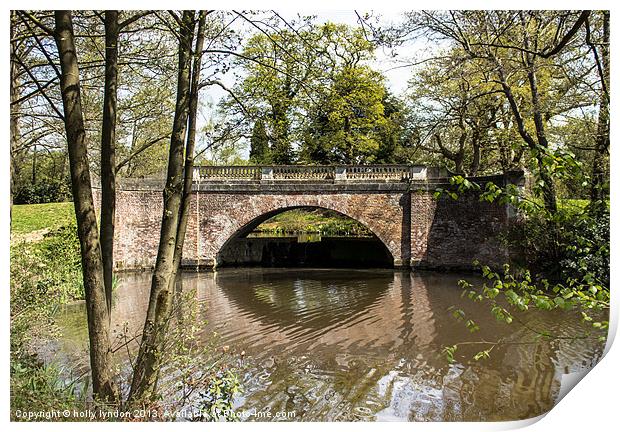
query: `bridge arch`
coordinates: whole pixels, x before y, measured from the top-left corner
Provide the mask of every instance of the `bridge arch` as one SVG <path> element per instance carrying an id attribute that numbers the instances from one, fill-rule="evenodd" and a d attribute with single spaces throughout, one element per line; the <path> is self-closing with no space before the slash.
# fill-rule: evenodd
<path id="1" fill-rule="evenodd" d="M 245 236 L 256 229 L 260 224 L 277 215 L 295 209 L 320 209 L 329 210 L 358 222 L 368 229 L 389 255 L 393 266 L 395 262 L 395 258 L 399 257 L 400 250 L 395 246 L 399 246 L 386 235 L 385 229 L 376 221 L 366 218 L 339 206 L 330 205 L 326 202 L 319 206 L 315 203 L 300 203 L 277 205 L 270 209 L 255 209 L 245 212 L 243 217 L 232 220 L 222 234 L 219 241 L 213 245 L 215 250 L 215 260 L 214 265 L 220 265 L 220 254 L 234 240 Z"/>

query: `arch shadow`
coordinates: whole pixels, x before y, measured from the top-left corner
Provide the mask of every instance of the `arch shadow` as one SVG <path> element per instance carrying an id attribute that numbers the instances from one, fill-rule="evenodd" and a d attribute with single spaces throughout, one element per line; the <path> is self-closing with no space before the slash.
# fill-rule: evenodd
<path id="1" fill-rule="evenodd" d="M 287 206 L 268 211 L 250 220 L 235 231 L 222 245 L 217 252 L 215 258 L 217 267 L 231 264 L 223 257 L 229 249 L 235 247 L 240 240 L 245 238 L 264 222 L 279 214 L 298 209 L 321 209 L 330 211 L 357 222 L 369 230 L 372 236 L 368 238 L 350 237 L 325 237 L 327 243 L 329 243 L 329 239 L 340 239 L 340 242 L 359 242 L 360 250 L 362 254 L 370 248 L 378 248 L 376 252 L 384 263 L 378 267 L 393 267 L 395 258 L 387 245 L 377 234 L 372 227 L 356 218 L 337 210 L 323 206 L 313 205 L 296 205 L 292 206 Z M 276 238 L 253 238 L 259 248 L 262 247 L 264 254 L 265 248 L 277 248 Z M 289 238 L 280 240 L 280 243 L 297 243 Z M 330 244 L 325 244 L 324 249 L 329 250 Z M 362 259 L 359 264 L 364 264 Z"/>

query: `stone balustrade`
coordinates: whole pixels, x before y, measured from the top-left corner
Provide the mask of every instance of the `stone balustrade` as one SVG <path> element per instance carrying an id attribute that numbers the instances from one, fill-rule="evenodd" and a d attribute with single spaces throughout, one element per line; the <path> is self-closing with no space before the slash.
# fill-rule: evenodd
<path id="1" fill-rule="evenodd" d="M 261 180 L 261 167 L 255 166 L 194 166 L 194 181 L 225 180 Z"/>
<path id="2" fill-rule="evenodd" d="M 424 166 L 408 165 L 276 165 L 272 166 L 194 166 L 194 181 L 199 182 L 241 181 L 276 182 L 280 181 L 333 182 L 407 182 L 413 180 L 427 180 L 429 176 L 438 177 L 440 173 L 439 169 Z"/>

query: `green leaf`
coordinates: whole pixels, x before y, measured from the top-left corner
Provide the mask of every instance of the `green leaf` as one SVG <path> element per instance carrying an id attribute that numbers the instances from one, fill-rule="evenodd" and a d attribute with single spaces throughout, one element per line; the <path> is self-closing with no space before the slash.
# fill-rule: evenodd
<path id="1" fill-rule="evenodd" d="M 447 346 L 443 348 L 442 353 L 445 357 L 449 364 L 454 362 L 454 355 L 457 349 L 457 345 L 452 345 L 454 346 Z"/>
<path id="2" fill-rule="evenodd" d="M 479 327 L 473 320 L 469 320 L 466 322 L 466 326 L 471 333 L 475 332 L 481 329 Z"/>
<path id="3" fill-rule="evenodd" d="M 474 355 L 474 357 L 473 357 L 475 361 L 478 361 L 482 359 L 488 359 L 490 356 L 490 350 L 483 350 Z"/>

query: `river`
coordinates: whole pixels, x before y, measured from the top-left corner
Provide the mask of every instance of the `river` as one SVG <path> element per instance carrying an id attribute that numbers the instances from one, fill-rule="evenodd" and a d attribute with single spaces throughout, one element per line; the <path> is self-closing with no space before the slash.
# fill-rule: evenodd
<path id="1" fill-rule="evenodd" d="M 244 391 L 235 399 L 235 409 L 249 411 L 294 412 L 294 420 L 319 421 L 350 420 L 468 421 L 517 420 L 540 415 L 553 407 L 567 378 L 591 368 L 601 357 L 604 344 L 593 337 L 574 339 L 588 332 L 577 312 L 528 312 L 519 316 L 529 327 L 554 333 L 555 339 L 539 338 L 521 325 L 498 323 L 485 306 L 462 297 L 458 279 L 476 280 L 476 276 L 427 272 L 408 272 L 385 269 L 362 270 L 336 269 L 227 268 L 211 273 L 183 273 L 183 291 L 195 290 L 200 307 L 200 317 L 208 323 L 203 341 L 218 333 L 218 345 L 230 347 L 231 353 L 239 355 L 239 373 Z M 115 293 L 113 319 L 117 329 L 125 321 L 130 332 L 139 331 L 143 323 L 150 283 L 149 273 L 121 274 Z M 77 304 L 62 309 L 57 319 L 63 334 L 52 350 L 56 361 L 88 364 L 85 305 Z M 491 346 L 473 343 L 460 346 L 451 365 L 441 353 L 444 346 L 476 341 L 504 342 L 494 347 L 488 359 L 473 362 L 472 355 Z M 479 331 L 471 334 L 449 311 L 456 304 L 481 327 Z"/>

